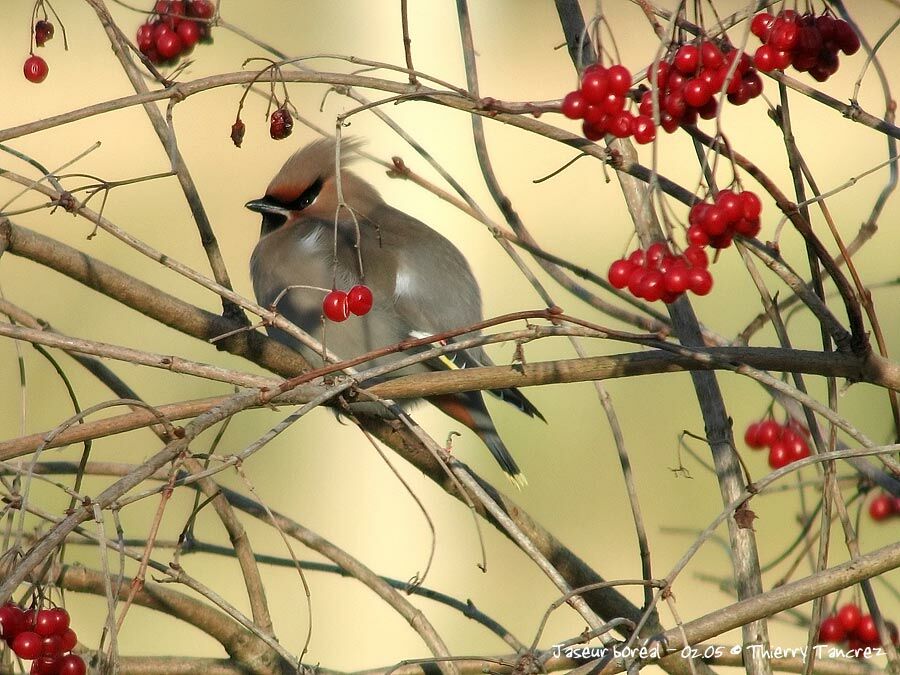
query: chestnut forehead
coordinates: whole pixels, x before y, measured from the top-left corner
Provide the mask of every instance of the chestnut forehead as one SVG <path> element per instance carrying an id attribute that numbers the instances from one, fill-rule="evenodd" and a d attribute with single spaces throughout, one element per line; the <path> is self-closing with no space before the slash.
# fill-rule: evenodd
<path id="1" fill-rule="evenodd" d="M 266 191 L 266 196 L 283 203 L 288 203 L 297 199 L 302 193 L 306 189 L 307 185 L 302 185 L 290 186 L 283 184 L 272 186 Z"/>

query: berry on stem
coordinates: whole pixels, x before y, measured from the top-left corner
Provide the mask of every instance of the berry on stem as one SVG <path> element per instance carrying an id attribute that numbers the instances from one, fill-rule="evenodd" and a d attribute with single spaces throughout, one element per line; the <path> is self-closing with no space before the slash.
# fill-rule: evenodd
<path id="1" fill-rule="evenodd" d="M 33 660 L 41 656 L 43 638 L 35 632 L 31 631 L 24 631 L 19 633 L 13 638 L 11 646 L 12 650 L 18 657 L 28 660 Z"/>
<path id="2" fill-rule="evenodd" d="M 836 615 L 841 624 L 847 633 L 855 632 L 862 618 L 862 613 L 858 605 L 854 603 L 848 603 L 840 607 Z"/>
<path id="3" fill-rule="evenodd" d="M 85 675 L 87 671 L 86 665 L 82 658 L 75 654 L 68 654 L 60 659 L 58 673 L 60 675 Z"/>
<path id="4" fill-rule="evenodd" d="M 348 297 L 346 292 L 339 290 L 331 290 L 325 297 L 323 301 L 323 312 L 326 317 L 334 322 L 343 322 L 350 316 L 350 310 L 348 304 Z"/>
<path id="5" fill-rule="evenodd" d="M 836 644 L 842 642 L 846 635 L 846 631 L 840 621 L 836 616 L 829 616 L 822 620 L 819 631 L 819 640 L 822 642 Z"/>
<path id="6" fill-rule="evenodd" d="M 23 68 L 24 77 L 29 81 L 36 84 L 44 81 L 48 74 L 49 68 L 46 62 L 42 57 L 32 54 L 25 62 Z"/>
<path id="7" fill-rule="evenodd" d="M 35 45 L 38 47 L 42 47 L 54 36 L 54 25 L 50 22 L 44 19 L 36 21 L 34 28 L 34 33 Z"/>
<path id="8" fill-rule="evenodd" d="M 351 313 L 358 316 L 362 316 L 366 314 L 371 310 L 374 301 L 372 292 L 367 285 L 355 285 L 347 294 L 347 298 L 348 308 Z"/>

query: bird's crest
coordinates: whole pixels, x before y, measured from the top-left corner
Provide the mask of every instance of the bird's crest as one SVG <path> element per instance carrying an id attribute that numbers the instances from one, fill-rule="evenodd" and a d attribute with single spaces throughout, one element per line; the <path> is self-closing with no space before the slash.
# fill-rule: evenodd
<path id="1" fill-rule="evenodd" d="M 335 176 L 336 148 L 335 137 L 324 137 L 297 150 L 286 162 L 269 184 L 265 194 L 287 202 L 297 197 L 298 192 L 318 181 L 324 181 Z M 361 139 L 351 137 L 342 141 L 340 161 L 342 170 L 346 168 L 350 163 L 359 159 L 358 150 L 364 143 Z"/>

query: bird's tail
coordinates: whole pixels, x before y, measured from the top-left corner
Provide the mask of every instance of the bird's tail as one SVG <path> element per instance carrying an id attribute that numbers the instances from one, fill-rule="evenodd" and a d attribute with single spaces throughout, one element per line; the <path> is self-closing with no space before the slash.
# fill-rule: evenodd
<path id="1" fill-rule="evenodd" d="M 464 392 L 466 393 L 444 395 L 428 398 L 429 401 L 449 416 L 473 430 L 483 441 L 502 469 L 519 490 L 526 485 L 527 481 L 521 470 L 501 439 L 487 410 L 480 392 Z"/>

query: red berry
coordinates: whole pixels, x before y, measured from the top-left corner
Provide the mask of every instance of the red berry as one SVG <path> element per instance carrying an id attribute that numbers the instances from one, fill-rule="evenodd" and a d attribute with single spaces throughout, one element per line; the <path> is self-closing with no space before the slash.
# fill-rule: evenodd
<path id="1" fill-rule="evenodd" d="M 707 102 L 696 111 L 702 119 L 710 120 L 715 118 L 718 112 L 718 102 L 712 95 Z"/>
<path id="2" fill-rule="evenodd" d="M 836 19 L 834 23 L 834 39 L 841 51 L 848 55 L 856 54 L 860 47 L 860 42 L 859 38 L 850 24 L 842 19 Z"/>
<path id="3" fill-rule="evenodd" d="M 728 228 L 729 222 L 723 209 L 716 205 L 710 205 L 708 209 L 704 212 L 703 220 L 700 224 L 706 234 L 712 237 L 724 234 Z"/>
<path id="4" fill-rule="evenodd" d="M 817 57 L 823 46 L 823 41 L 819 30 L 814 26 L 801 26 L 798 37 L 796 49 L 804 53 L 813 55 Z"/>
<path id="5" fill-rule="evenodd" d="M 681 46 L 677 51 L 674 58 L 673 64 L 678 71 L 685 75 L 693 75 L 697 70 L 700 64 L 700 51 L 695 45 L 689 44 Z"/>
<path id="6" fill-rule="evenodd" d="M 236 147 L 240 148 L 244 137 L 246 128 L 244 123 L 239 117 L 233 124 L 231 130 L 230 137 L 233 143 Z"/>
<path id="7" fill-rule="evenodd" d="M 714 70 L 720 68 L 725 62 L 723 53 L 715 43 L 710 41 L 705 41 L 701 44 L 700 51 L 701 63 L 704 70 Z"/>
<path id="8" fill-rule="evenodd" d="M 874 619 L 869 613 L 861 616 L 859 623 L 854 632 L 856 637 L 864 643 L 875 644 L 880 644 L 878 632 Z"/>
<path id="9" fill-rule="evenodd" d="M 688 273 L 688 287 L 693 293 L 699 296 L 705 296 L 710 292 L 713 284 L 713 280 L 711 274 L 707 269 L 700 267 L 692 267 Z"/>
<path id="10" fill-rule="evenodd" d="M 698 77 L 707 83 L 712 92 L 716 93 L 720 91 L 725 83 L 725 79 L 728 73 L 728 67 L 724 65 L 716 69 L 706 68 L 703 69 Z"/>
<path id="11" fill-rule="evenodd" d="M 53 634 L 43 637 L 42 644 L 42 656 L 49 657 L 57 657 L 61 655 L 63 651 L 61 648 L 62 640 L 61 636 L 57 634 Z"/>
<path id="12" fill-rule="evenodd" d="M 836 644 L 842 642 L 846 636 L 846 632 L 842 624 L 836 616 L 829 616 L 822 620 L 819 631 L 819 642 Z"/>
<path id="13" fill-rule="evenodd" d="M 153 28 L 153 33 L 154 47 L 156 41 L 163 35 L 167 33 L 172 32 L 172 28 L 167 24 L 160 20 L 156 20 L 151 24 Z"/>
<path id="14" fill-rule="evenodd" d="M 707 246 L 709 243 L 709 238 L 702 228 L 699 224 L 691 224 L 687 231 L 687 239 L 690 245 L 700 247 Z"/>
<path id="15" fill-rule="evenodd" d="M 728 248 L 732 244 L 733 236 L 731 232 L 726 232 L 722 234 L 714 236 L 710 236 L 710 247 L 719 250 Z"/>
<path id="16" fill-rule="evenodd" d="M 654 302 L 661 299 L 664 290 L 663 283 L 664 279 L 662 273 L 652 269 L 645 272 L 641 279 L 639 286 L 637 295 L 650 302 Z"/>
<path id="17" fill-rule="evenodd" d="M 648 80 L 652 86 L 660 90 L 665 90 L 667 87 L 671 68 L 669 63 L 665 61 L 660 61 L 656 71 L 654 80 L 654 73 L 652 73 L 652 63 L 648 71 Z"/>
<path id="18" fill-rule="evenodd" d="M 59 675 L 60 656 L 51 656 L 53 657 L 44 656 L 32 662 L 30 673 L 32 675 Z"/>
<path id="19" fill-rule="evenodd" d="M 803 438 L 789 429 L 785 429 L 782 434 L 780 442 L 784 444 L 787 448 L 790 461 L 792 462 L 809 457 L 811 453 L 809 446 Z"/>
<path id="20" fill-rule="evenodd" d="M 656 127 L 651 117 L 647 115 L 642 114 L 634 118 L 632 125 L 632 130 L 635 141 L 639 144 L 647 144 L 652 142 L 656 137 Z"/>
<path id="21" fill-rule="evenodd" d="M 53 38 L 54 32 L 54 27 L 52 23 L 46 20 L 40 20 L 35 23 L 34 32 L 35 43 L 37 47 L 43 47 L 46 42 Z"/>
<path id="22" fill-rule="evenodd" d="M 53 609 L 41 609 L 36 615 L 34 631 L 44 637 L 48 636 L 57 632 L 56 627 L 57 620 Z"/>
<path id="23" fill-rule="evenodd" d="M 797 42 L 799 35 L 799 27 L 795 22 L 789 21 L 785 21 L 780 18 L 775 21 L 768 41 L 775 49 L 789 51 L 793 50 Z"/>
<path id="24" fill-rule="evenodd" d="M 726 189 L 719 192 L 716 198 L 716 206 L 722 210 L 727 222 L 730 224 L 736 223 L 743 215 L 742 201 L 739 196 L 730 189 Z"/>
<path id="25" fill-rule="evenodd" d="M 633 119 L 630 112 L 622 110 L 612 117 L 608 126 L 608 131 L 618 138 L 626 138 L 632 134 L 633 124 Z"/>
<path id="26" fill-rule="evenodd" d="M 782 468 L 791 463 L 791 459 L 789 449 L 781 440 L 776 440 L 770 447 L 768 458 L 768 464 L 773 470 Z"/>
<path id="27" fill-rule="evenodd" d="M 755 67 L 759 70 L 767 73 L 784 66 L 779 66 L 779 61 L 777 58 L 778 51 L 772 45 L 764 44 L 756 50 L 753 58 Z"/>
<path id="28" fill-rule="evenodd" d="M 575 120 L 584 118 L 587 106 L 587 102 L 579 89 L 566 95 L 563 100 L 561 107 L 561 111 L 567 118 Z"/>
<path id="29" fill-rule="evenodd" d="M 761 78 L 755 69 L 748 69 L 743 75 L 741 89 L 746 88 L 748 96 L 751 99 L 758 97 L 762 93 L 763 83 Z"/>
<path id="30" fill-rule="evenodd" d="M 782 427 L 774 420 L 768 419 L 760 423 L 760 427 L 758 432 L 759 436 L 759 440 L 763 445 L 770 446 L 781 437 Z"/>
<path id="31" fill-rule="evenodd" d="M 702 246 L 692 243 L 684 252 L 683 257 L 687 263 L 694 267 L 707 268 L 709 263 L 708 257 Z"/>
<path id="32" fill-rule="evenodd" d="M 609 115 L 616 115 L 624 111 L 625 100 L 623 96 L 610 92 L 601 104 L 602 110 Z"/>
<path id="33" fill-rule="evenodd" d="M 684 88 L 676 90 L 671 90 L 666 93 L 662 100 L 662 106 L 663 110 L 674 118 L 680 120 L 684 115 L 687 109 L 687 104 L 684 95 Z"/>
<path id="34" fill-rule="evenodd" d="M 340 290 L 331 290 L 325 297 L 323 301 L 323 312 L 326 317 L 334 322 L 341 322 L 345 320 L 349 317 L 350 313 L 347 293 Z"/>
<path id="35" fill-rule="evenodd" d="M 605 125 L 600 125 L 585 121 L 582 126 L 582 134 L 588 139 L 592 141 L 598 141 L 603 139 L 606 132 Z"/>
<path id="36" fill-rule="evenodd" d="M 653 113 L 654 93 L 648 90 L 643 94 L 638 107 L 638 112 L 642 115 L 652 119 Z"/>
<path id="37" fill-rule="evenodd" d="M 773 24 L 775 20 L 774 16 L 768 13 L 763 12 L 754 16 L 751 22 L 750 28 L 751 32 L 761 40 L 765 42 L 768 38 Z"/>
<path id="38" fill-rule="evenodd" d="M 689 271 L 687 265 L 682 262 L 676 262 L 666 270 L 663 280 L 664 290 L 675 295 L 679 295 L 683 293 L 687 290 L 689 283 Z"/>
<path id="39" fill-rule="evenodd" d="M 632 82 L 632 77 L 630 71 L 625 67 L 621 65 L 613 65 L 607 70 L 609 91 L 620 96 L 625 96 L 630 90 Z"/>
<path id="40" fill-rule="evenodd" d="M 680 124 L 680 119 L 677 118 L 666 112 L 660 114 L 660 126 L 668 133 L 672 133 L 677 130 Z"/>
<path id="41" fill-rule="evenodd" d="M 641 266 L 635 266 L 632 270 L 631 274 L 629 277 L 627 285 L 629 292 L 636 297 L 641 297 L 639 291 L 643 277 L 647 271 Z"/>
<path id="42" fill-rule="evenodd" d="M 609 78 L 606 69 L 602 66 L 596 64 L 586 69 L 582 78 L 581 87 L 582 94 L 588 103 L 602 104 L 606 98 L 609 90 Z"/>
<path id="43" fill-rule="evenodd" d="M 25 612 L 17 605 L 10 602 L 0 607 L 0 637 L 10 640 L 26 628 L 26 621 Z"/>
<path id="44" fill-rule="evenodd" d="M 67 628 L 61 635 L 61 649 L 64 653 L 72 650 L 77 644 L 77 634 L 71 628 Z"/>
<path id="45" fill-rule="evenodd" d="M 855 632 L 859 624 L 862 617 L 862 613 L 858 605 L 854 603 L 848 603 L 839 608 L 837 613 L 837 617 L 846 632 L 851 633 Z"/>
<path id="46" fill-rule="evenodd" d="M 692 205 L 689 211 L 688 221 L 690 225 L 700 225 L 705 217 L 706 211 L 711 207 L 710 203 L 698 201 Z"/>
<path id="47" fill-rule="evenodd" d="M 749 219 L 743 217 L 734 224 L 734 233 L 747 237 L 754 237 L 759 233 L 761 226 L 759 219 Z"/>
<path id="48" fill-rule="evenodd" d="M 742 191 L 739 196 L 741 200 L 744 218 L 753 219 L 759 218 L 761 212 L 762 204 L 760 199 L 753 191 Z"/>
<path id="49" fill-rule="evenodd" d="M 182 53 L 184 46 L 182 40 L 176 32 L 169 30 L 160 33 L 155 42 L 155 47 L 160 56 L 163 60 L 167 60 L 176 58 Z"/>
<path id="50" fill-rule="evenodd" d="M 281 140 L 287 137 L 292 133 L 293 119 L 289 111 L 286 107 L 281 107 L 272 112 L 270 118 L 270 136 L 275 140 Z"/>
<path id="51" fill-rule="evenodd" d="M 754 422 L 749 425 L 745 431 L 744 438 L 745 444 L 752 449 L 760 449 L 766 446 L 759 440 L 759 429 L 762 422 Z"/>
<path id="52" fill-rule="evenodd" d="M 645 252 L 641 249 L 635 249 L 627 258 L 633 265 L 643 267 L 645 264 Z"/>
<path id="53" fill-rule="evenodd" d="M 15 636 L 12 642 L 11 647 L 13 651 L 18 657 L 28 660 L 33 660 L 39 657 L 42 651 L 42 642 L 43 638 L 35 632 L 31 631 L 24 631 Z"/>
<path id="54" fill-rule="evenodd" d="M 602 106 L 598 104 L 588 104 L 584 111 L 584 120 L 598 129 L 605 130 L 607 124 L 609 120 L 609 116 L 604 111 Z"/>
<path id="55" fill-rule="evenodd" d="M 876 496 L 869 504 L 869 514 L 872 519 L 876 521 L 883 521 L 890 517 L 894 512 L 894 500 L 890 495 L 882 493 Z"/>
<path id="56" fill-rule="evenodd" d="M 85 675 L 87 671 L 86 664 L 80 656 L 73 654 L 68 654 L 61 659 L 59 665 L 58 675 Z"/>
<path id="57" fill-rule="evenodd" d="M 41 56 L 32 55 L 24 62 L 23 72 L 26 79 L 33 83 L 42 83 L 47 76 L 49 69 L 45 60 Z"/>
<path id="58" fill-rule="evenodd" d="M 176 29 L 177 34 L 181 40 L 186 50 L 191 48 L 196 45 L 200 38 L 201 32 L 199 25 L 195 22 L 190 20 L 182 20 L 178 25 Z"/>
<path id="59" fill-rule="evenodd" d="M 136 43 L 140 51 L 145 54 L 152 48 L 155 46 L 154 35 L 154 26 L 148 23 L 144 23 L 138 28 L 136 36 Z"/>
<path id="60" fill-rule="evenodd" d="M 350 312 L 358 316 L 362 316 L 368 313 L 371 309 L 373 305 L 373 295 L 371 290 L 365 285 L 355 285 L 347 294 L 347 298 L 348 308 Z"/>
<path id="61" fill-rule="evenodd" d="M 823 14 L 815 18 L 815 25 L 819 32 L 824 43 L 827 43 L 834 39 L 835 31 L 835 19 L 831 16 L 827 14 Z"/>
<path id="62" fill-rule="evenodd" d="M 730 103 L 736 106 L 741 106 L 747 103 L 751 99 L 750 90 L 747 86 L 744 85 L 743 80 L 740 80 L 740 83 L 736 92 L 727 94 L 727 98 Z"/>
<path id="63" fill-rule="evenodd" d="M 669 252 L 666 244 L 659 242 L 655 242 L 647 248 L 645 255 L 645 267 L 652 269 L 659 269 L 660 263 Z"/>
<path id="64" fill-rule="evenodd" d="M 614 288 L 623 289 L 628 283 L 629 278 L 636 266 L 628 260 L 624 259 L 620 259 L 613 262 L 610 266 L 607 275 L 607 279 Z"/>
<path id="65" fill-rule="evenodd" d="M 683 93 L 685 102 L 689 105 L 695 108 L 699 108 L 706 104 L 710 99 L 714 92 L 705 81 L 699 78 L 694 78 L 685 83 Z"/>
<path id="66" fill-rule="evenodd" d="M 211 19 L 214 13 L 214 5 L 208 0 L 189 0 L 187 7 L 187 15 L 201 19 Z"/>
<path id="67" fill-rule="evenodd" d="M 773 57 L 774 69 L 783 70 L 792 64 L 792 53 L 788 50 L 776 50 Z"/>

